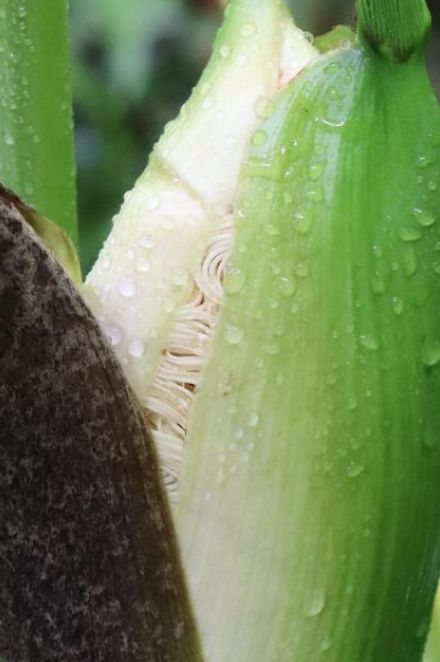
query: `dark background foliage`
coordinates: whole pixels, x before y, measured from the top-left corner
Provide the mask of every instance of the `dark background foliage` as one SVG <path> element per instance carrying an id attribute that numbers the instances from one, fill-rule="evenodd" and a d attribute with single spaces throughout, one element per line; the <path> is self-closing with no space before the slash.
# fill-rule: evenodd
<path id="1" fill-rule="evenodd" d="M 81 257 L 86 273 L 92 264 L 101 244 L 108 233 L 112 217 L 118 210 L 125 191 L 131 188 L 136 178 L 145 167 L 150 150 L 166 123 L 175 116 L 196 82 L 209 56 L 215 31 L 221 21 L 220 0 L 71 0 L 72 44 L 74 67 L 74 93 L 81 243 Z M 298 25 L 316 35 L 322 34 L 337 23 L 354 21 L 353 0 L 288 0 Z M 431 0 L 434 23 L 433 37 L 430 46 L 430 69 L 434 87 L 440 93 L 440 9 L 438 0 Z"/>

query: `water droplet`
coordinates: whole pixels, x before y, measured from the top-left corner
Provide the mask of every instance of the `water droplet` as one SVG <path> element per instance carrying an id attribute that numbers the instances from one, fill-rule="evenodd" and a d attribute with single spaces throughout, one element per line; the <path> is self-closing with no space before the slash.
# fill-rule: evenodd
<path id="1" fill-rule="evenodd" d="M 266 352 L 270 355 L 274 356 L 280 353 L 280 348 L 279 344 L 275 342 L 271 342 L 266 347 Z"/>
<path id="2" fill-rule="evenodd" d="M 243 67 L 246 63 L 248 59 L 248 58 L 244 53 L 240 53 L 242 54 L 239 54 L 236 61 L 237 61 L 237 65 L 240 67 Z"/>
<path id="3" fill-rule="evenodd" d="M 179 287 L 181 287 L 185 285 L 188 281 L 189 277 L 187 273 L 184 269 L 176 269 L 172 272 L 171 279 L 173 284 Z"/>
<path id="4" fill-rule="evenodd" d="M 310 213 L 302 212 L 297 212 L 294 217 L 293 221 L 294 225 L 294 230 L 299 234 L 305 236 L 310 232 L 313 222 L 313 218 Z"/>
<path id="5" fill-rule="evenodd" d="M 293 278 L 288 276 L 284 276 L 280 278 L 280 290 L 282 295 L 286 297 L 292 297 L 296 290 L 296 284 Z"/>
<path id="6" fill-rule="evenodd" d="M 153 248 L 154 244 L 154 240 L 152 236 L 150 235 L 146 235 L 141 239 L 140 243 L 141 247 L 149 249 Z"/>
<path id="7" fill-rule="evenodd" d="M 428 633 L 430 625 L 430 623 L 429 619 L 423 619 L 419 624 L 416 631 L 416 638 L 421 639 L 425 638 Z"/>
<path id="8" fill-rule="evenodd" d="M 171 313 L 175 311 L 176 305 L 175 301 L 171 298 L 168 297 L 164 298 L 162 304 L 162 308 L 165 313 Z"/>
<path id="9" fill-rule="evenodd" d="M 113 347 L 119 346 L 122 341 L 124 336 L 122 329 L 119 326 L 115 325 L 109 325 L 104 329 L 107 336 Z"/>
<path id="10" fill-rule="evenodd" d="M 402 261 L 405 274 L 409 277 L 412 277 L 417 271 L 417 260 L 415 251 L 412 246 L 407 246 L 403 252 Z"/>
<path id="11" fill-rule="evenodd" d="M 326 602 L 325 592 L 321 590 L 314 590 L 311 595 L 307 605 L 304 612 L 307 617 L 312 618 L 319 616 L 324 610 Z"/>
<path id="12" fill-rule="evenodd" d="M 340 64 L 337 62 L 331 62 L 325 69 L 325 73 L 331 74 L 336 73 L 340 70 Z"/>
<path id="13" fill-rule="evenodd" d="M 364 465 L 354 461 L 349 464 L 349 465 L 346 470 L 347 476 L 350 478 L 356 478 L 360 476 L 365 470 L 365 466 Z"/>
<path id="14" fill-rule="evenodd" d="M 251 412 L 248 417 L 247 422 L 249 427 L 254 428 L 258 426 L 259 421 L 259 417 L 258 413 L 254 412 Z"/>
<path id="15" fill-rule="evenodd" d="M 224 336 L 227 343 L 231 345 L 236 345 L 240 344 L 244 337 L 244 331 L 240 328 L 233 325 L 227 324 L 225 329 Z"/>
<path id="16" fill-rule="evenodd" d="M 422 231 L 415 227 L 403 227 L 399 229 L 398 235 L 400 239 L 407 242 L 412 242 L 421 239 L 422 235 Z"/>
<path id="17" fill-rule="evenodd" d="M 434 192 L 438 190 L 438 183 L 432 180 L 428 182 L 428 190 L 432 192 Z"/>
<path id="18" fill-rule="evenodd" d="M 222 44 L 219 50 L 220 54 L 223 58 L 227 58 L 231 55 L 232 51 L 232 49 L 230 45 L 226 44 Z"/>
<path id="19" fill-rule="evenodd" d="M 264 227 L 264 232 L 269 236 L 277 236 L 280 234 L 280 230 L 277 226 L 270 223 L 266 223 Z"/>
<path id="20" fill-rule="evenodd" d="M 259 128 L 253 136 L 252 140 L 252 144 L 255 146 L 260 146 L 264 144 L 267 140 L 268 137 L 266 132 Z"/>
<path id="21" fill-rule="evenodd" d="M 357 399 L 353 396 L 350 396 L 348 403 L 349 408 L 350 410 L 354 410 L 358 408 L 358 403 Z"/>
<path id="22" fill-rule="evenodd" d="M 327 376 L 326 381 L 326 383 L 330 386 L 332 386 L 336 384 L 337 382 L 337 377 L 336 373 L 331 373 Z"/>
<path id="23" fill-rule="evenodd" d="M 310 201 L 318 204 L 323 202 L 324 200 L 324 188 L 321 186 L 316 186 L 316 185 L 306 189 L 306 195 L 307 197 Z"/>
<path id="24" fill-rule="evenodd" d="M 376 257 L 380 258 L 383 257 L 383 247 L 379 245 L 375 244 L 374 246 L 373 244 L 373 253 Z"/>
<path id="25" fill-rule="evenodd" d="M 385 281 L 383 277 L 379 275 L 377 275 L 372 279 L 371 284 L 371 288 L 373 293 L 379 295 L 384 294 L 386 290 L 386 286 Z"/>
<path id="26" fill-rule="evenodd" d="M 134 358 L 140 358 L 144 355 L 145 347 L 144 343 L 139 339 L 135 338 L 130 341 L 128 349 L 129 354 Z"/>
<path id="27" fill-rule="evenodd" d="M 272 116 L 275 109 L 275 105 L 273 101 L 266 97 L 260 97 L 255 104 L 256 115 L 262 119 L 267 119 Z"/>
<path id="28" fill-rule="evenodd" d="M 431 162 L 429 158 L 425 156 L 421 156 L 417 158 L 416 164 L 417 168 L 424 169 L 429 166 Z"/>
<path id="29" fill-rule="evenodd" d="M 360 336 L 360 341 L 362 346 L 369 350 L 374 351 L 378 349 L 379 347 L 379 342 L 374 336 L 367 334 Z"/>
<path id="30" fill-rule="evenodd" d="M 432 341 L 425 344 L 423 351 L 422 359 L 425 366 L 429 367 L 433 367 L 440 362 L 440 341 Z"/>
<path id="31" fill-rule="evenodd" d="M 217 476 L 217 483 L 220 487 L 221 486 L 225 484 L 225 472 L 223 467 L 222 466 L 218 469 Z"/>
<path id="32" fill-rule="evenodd" d="M 228 269 L 227 274 L 225 281 L 225 291 L 229 294 L 235 294 L 239 293 L 242 289 L 245 283 L 246 279 L 244 272 L 239 269 L 230 268 L 232 269 Z"/>
<path id="33" fill-rule="evenodd" d="M 175 220 L 170 216 L 162 216 L 160 220 L 161 225 L 164 229 L 169 230 L 173 230 L 175 227 Z"/>
<path id="34" fill-rule="evenodd" d="M 257 32 L 257 27 L 255 23 L 251 22 L 248 22 L 241 26 L 240 32 L 241 36 L 248 38 L 254 36 Z"/>
<path id="35" fill-rule="evenodd" d="M 202 108 L 205 110 L 208 110 L 214 107 L 215 103 L 214 99 L 211 95 L 207 95 L 204 99 L 202 104 Z"/>
<path id="36" fill-rule="evenodd" d="M 152 197 L 148 199 L 147 204 L 147 208 L 152 211 L 153 210 L 157 209 L 160 205 L 160 199 L 156 197 Z"/>
<path id="37" fill-rule="evenodd" d="M 148 259 L 142 257 L 137 260 L 136 265 L 137 270 L 141 272 L 145 273 L 149 271 L 151 267 L 149 260 Z"/>
<path id="38" fill-rule="evenodd" d="M 309 177 L 312 181 L 316 181 L 319 180 L 322 175 L 324 171 L 324 165 L 321 163 L 315 163 L 310 166 L 309 171 Z"/>
<path id="39" fill-rule="evenodd" d="M 394 297 L 392 301 L 392 307 L 395 314 L 399 316 L 403 314 L 405 308 L 405 304 L 403 300 L 399 297 Z"/>
<path id="40" fill-rule="evenodd" d="M 118 290 L 121 295 L 125 297 L 130 298 L 134 296 L 136 292 L 136 289 L 134 279 L 130 276 L 123 276 L 120 280 L 118 286 Z"/>
<path id="41" fill-rule="evenodd" d="M 437 219 L 434 214 L 424 209 L 416 208 L 413 212 L 415 217 L 419 224 L 423 227 L 428 227 L 433 226 Z"/>
<path id="42" fill-rule="evenodd" d="M 295 271 L 296 275 L 300 278 L 306 278 L 308 277 L 310 272 L 309 269 L 308 265 L 304 264 L 305 263 L 300 263 L 295 267 Z"/>
<path id="43" fill-rule="evenodd" d="M 333 644 L 332 645 L 332 640 L 329 638 L 325 638 L 321 640 L 320 645 L 320 652 L 328 652 L 331 648 Z"/>
<path id="44" fill-rule="evenodd" d="M 440 262 L 435 262 L 433 265 L 433 270 L 436 274 L 440 275 Z"/>
<path id="45" fill-rule="evenodd" d="M 234 433 L 234 437 L 239 440 L 243 438 L 244 434 L 244 430 L 242 427 L 238 427 L 235 431 Z"/>
<path id="46" fill-rule="evenodd" d="M 423 439 L 423 445 L 430 451 L 434 449 L 436 447 L 437 443 L 437 437 L 427 432 L 424 436 Z"/>

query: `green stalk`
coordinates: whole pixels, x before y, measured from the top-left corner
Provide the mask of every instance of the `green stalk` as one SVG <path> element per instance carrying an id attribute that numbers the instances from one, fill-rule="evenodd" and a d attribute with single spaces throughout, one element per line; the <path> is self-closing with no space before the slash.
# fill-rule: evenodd
<path id="1" fill-rule="evenodd" d="M 76 241 L 77 237 L 71 95 L 68 32 L 68 13 L 66 0 L 0 0 L 0 181 L 18 194 L 42 214 L 56 222 Z"/>
<path id="2" fill-rule="evenodd" d="M 218 326 L 198 395 L 191 411 L 178 519 L 181 543 L 207 658 L 212 662 L 230 659 L 242 662 L 386 662 L 416 662 L 422 657 L 439 570 L 440 439 L 440 263 L 440 163 L 439 158 L 440 114 L 420 55 L 426 36 L 426 5 L 418 2 L 367 2 L 358 2 L 360 42 L 353 47 L 328 54 L 306 70 L 279 98 L 273 116 L 261 126 L 243 172 L 234 247 Z"/>
<path id="3" fill-rule="evenodd" d="M 357 0 L 359 31 L 361 37 L 371 44 L 377 51 L 385 56 L 404 61 L 413 54 L 415 50 L 420 50 L 425 44 L 431 23 L 431 18 L 425 0 Z"/>

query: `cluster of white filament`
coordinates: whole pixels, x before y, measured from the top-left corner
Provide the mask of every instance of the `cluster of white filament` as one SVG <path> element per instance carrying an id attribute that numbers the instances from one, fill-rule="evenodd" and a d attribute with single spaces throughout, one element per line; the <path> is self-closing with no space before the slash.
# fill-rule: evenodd
<path id="1" fill-rule="evenodd" d="M 150 429 L 153 435 L 160 458 L 164 482 L 172 502 L 176 502 L 178 495 L 178 486 L 184 460 L 185 440 L 190 409 L 201 380 L 215 327 L 218 321 L 223 290 L 223 283 L 226 266 L 232 248 L 234 215 L 230 213 L 220 222 L 210 243 L 198 271 L 194 276 L 190 295 L 179 311 L 172 331 L 162 355 L 159 368 L 151 387 L 147 401 L 146 418 Z"/>

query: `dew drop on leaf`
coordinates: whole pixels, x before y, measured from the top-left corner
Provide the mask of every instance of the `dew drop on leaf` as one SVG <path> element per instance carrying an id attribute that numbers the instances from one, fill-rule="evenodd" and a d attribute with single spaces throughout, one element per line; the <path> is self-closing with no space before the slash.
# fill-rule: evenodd
<path id="1" fill-rule="evenodd" d="M 139 339 L 134 338 L 130 342 L 128 349 L 129 354 L 134 358 L 140 358 L 143 356 L 145 349 L 144 343 Z"/>
<path id="2" fill-rule="evenodd" d="M 313 618 L 319 616 L 324 610 L 326 602 L 326 596 L 324 590 L 314 590 L 311 594 L 307 605 L 305 609 L 305 616 L 309 618 Z"/>
<path id="3" fill-rule="evenodd" d="M 240 328 L 236 326 L 227 324 L 224 332 L 224 336 L 227 343 L 231 345 L 236 345 L 240 344 L 244 337 L 244 331 Z"/>
<path id="4" fill-rule="evenodd" d="M 425 366 L 429 367 L 433 367 L 440 362 L 440 341 L 432 341 L 425 344 L 423 351 L 422 359 Z"/>
<path id="5" fill-rule="evenodd" d="M 135 282 L 132 277 L 127 275 L 122 277 L 119 282 L 118 286 L 118 290 L 121 295 L 125 297 L 130 298 L 134 296 L 136 292 Z"/>

